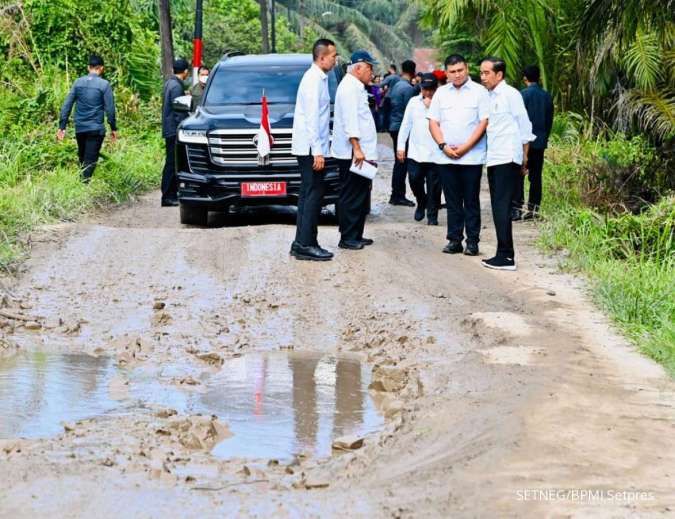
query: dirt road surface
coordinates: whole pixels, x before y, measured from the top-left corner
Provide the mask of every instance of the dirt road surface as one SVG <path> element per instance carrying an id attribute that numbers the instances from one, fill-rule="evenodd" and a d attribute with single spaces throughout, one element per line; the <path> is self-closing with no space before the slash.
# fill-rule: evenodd
<path id="1" fill-rule="evenodd" d="M 80 419 L 43 438 L 0 440 L 0 518 L 113 517 L 671 517 L 675 515 L 675 385 L 657 365 L 637 354 L 589 302 L 582 281 L 557 270 L 557 257 L 546 257 L 535 251 L 536 223 L 517 225 L 518 272 L 500 273 L 481 268 L 480 258 L 443 254 L 445 216 L 437 228 L 414 222 L 411 209 L 386 205 L 392 152 L 382 143 L 382 176 L 375 181 L 372 215 L 366 233 L 376 244 L 360 252 L 338 250 L 338 230 L 328 222 L 320 227 L 320 242 L 337 253 L 330 263 L 297 262 L 287 254 L 294 232 L 292 212 L 273 210 L 228 218 L 217 216 L 209 229 L 181 227 L 176 209 L 160 209 L 156 192 L 125 208 L 78 223 L 55 226 L 34 234 L 31 258 L 16 281 L 6 281 L 0 352 L 5 361 L 32 352 L 85 354 L 160 377 L 162 387 L 183 386 L 192 391 L 231 360 L 265 352 L 312 352 L 356 356 L 374 373 L 371 395 L 384 419 L 381 429 L 365 436 L 363 447 L 323 458 L 299 455 L 290 461 L 214 458 L 209 449 L 227 434 L 227 421 L 188 416 L 149 402 L 126 411 Z M 483 193 L 483 257 L 495 250 L 487 193 Z M 107 382 L 106 397 L 119 398 L 134 384 L 120 375 Z M 0 386 L 0 400 L 14 399 L 13 389 Z"/>

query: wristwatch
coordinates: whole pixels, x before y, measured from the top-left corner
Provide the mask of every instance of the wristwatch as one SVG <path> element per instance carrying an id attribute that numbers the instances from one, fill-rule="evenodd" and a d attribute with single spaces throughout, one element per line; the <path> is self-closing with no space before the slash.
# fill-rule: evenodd
<path id="1" fill-rule="evenodd" d="M 438 143 L 439 150 L 443 151 L 447 144 L 444 142 L 439 144 Z"/>

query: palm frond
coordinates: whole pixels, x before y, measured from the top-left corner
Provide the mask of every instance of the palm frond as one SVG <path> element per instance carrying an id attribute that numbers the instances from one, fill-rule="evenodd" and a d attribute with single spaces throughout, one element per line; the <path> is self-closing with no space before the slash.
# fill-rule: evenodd
<path id="1" fill-rule="evenodd" d="M 633 89 L 626 94 L 626 103 L 625 108 L 628 114 L 634 117 L 640 128 L 662 139 L 672 138 L 675 137 L 675 92 L 671 87 L 670 89 L 646 91 Z"/>
<path id="2" fill-rule="evenodd" d="M 624 57 L 624 63 L 627 71 L 639 88 L 646 90 L 652 89 L 656 84 L 659 78 L 661 71 L 661 48 L 656 34 L 637 31 L 635 39 L 627 50 Z"/>

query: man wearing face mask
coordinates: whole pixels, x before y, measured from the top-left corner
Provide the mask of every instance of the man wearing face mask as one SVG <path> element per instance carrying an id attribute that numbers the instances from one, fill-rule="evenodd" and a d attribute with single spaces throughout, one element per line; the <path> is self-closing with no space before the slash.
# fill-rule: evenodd
<path id="1" fill-rule="evenodd" d="M 165 140 L 166 158 L 162 178 L 162 206 L 177 206 L 177 184 L 175 172 L 175 151 L 178 125 L 189 115 L 184 113 L 173 110 L 173 103 L 175 99 L 184 95 L 185 91 L 184 82 L 188 76 L 189 64 L 185 59 L 180 58 L 175 60 L 173 64 L 173 75 L 165 82 L 163 92 L 162 121 L 162 135 Z"/>
<path id="2" fill-rule="evenodd" d="M 198 71 L 198 82 L 191 88 L 190 92 L 192 97 L 191 104 L 191 111 L 194 112 L 201 102 L 208 79 L 210 71 L 208 67 L 202 65 Z"/>
<path id="3" fill-rule="evenodd" d="M 100 151 L 105 136 L 104 113 L 112 130 L 111 138 L 114 143 L 117 138 L 116 113 L 113 93 L 109 82 L 102 78 L 104 67 L 103 58 L 93 55 L 89 58 L 88 75 L 76 80 L 65 101 L 60 114 L 59 127 L 57 134 L 57 139 L 62 142 L 65 136 L 65 130 L 73 105 L 77 105 L 74 118 L 79 160 L 82 170 L 81 174 L 83 182 L 89 182 L 98 162 Z"/>

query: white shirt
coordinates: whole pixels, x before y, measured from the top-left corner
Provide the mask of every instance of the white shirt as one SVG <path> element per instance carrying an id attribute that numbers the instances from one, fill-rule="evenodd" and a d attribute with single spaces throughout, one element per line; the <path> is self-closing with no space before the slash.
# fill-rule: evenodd
<path id="1" fill-rule="evenodd" d="M 487 166 L 492 166 L 511 163 L 522 164 L 523 160 L 523 145 L 536 139 L 532 132 L 532 125 L 527 113 L 521 93 L 509 85 L 505 81 L 501 81 L 489 94 L 490 104 L 489 121 L 487 131 L 488 148 L 487 157 Z"/>
<path id="2" fill-rule="evenodd" d="M 361 149 L 368 160 L 377 161 L 377 133 L 373 117 L 368 104 L 368 95 L 362 82 L 348 72 L 339 84 L 335 98 L 333 132 L 332 151 L 333 157 L 340 159 L 351 159 L 353 149 L 349 138 L 358 138 Z"/>
<path id="3" fill-rule="evenodd" d="M 319 155 L 327 156 L 330 149 L 330 97 L 328 85 L 328 75 L 319 67 L 313 63 L 303 76 L 298 89 L 294 115 L 291 153 L 296 156 Z"/>
<path id="4" fill-rule="evenodd" d="M 431 135 L 429 128 L 428 113 L 430 109 L 425 106 L 422 94 L 412 98 L 407 105 L 398 135 L 397 150 L 404 151 L 406 148 L 406 141 L 408 141 L 408 152 L 407 156 L 411 159 L 421 163 L 436 163 L 442 159 L 444 155 Z"/>
<path id="5" fill-rule="evenodd" d="M 452 83 L 440 87 L 434 95 L 429 111 L 428 118 L 439 123 L 444 141 L 450 146 L 458 146 L 464 144 L 470 137 L 480 122 L 488 118 L 489 108 L 489 98 L 487 90 L 481 85 L 468 79 L 460 88 L 456 88 Z M 475 165 L 484 164 L 486 156 L 486 138 L 484 134 L 473 148 L 459 159 L 452 159 L 443 153 L 436 163 L 441 164 Z"/>

